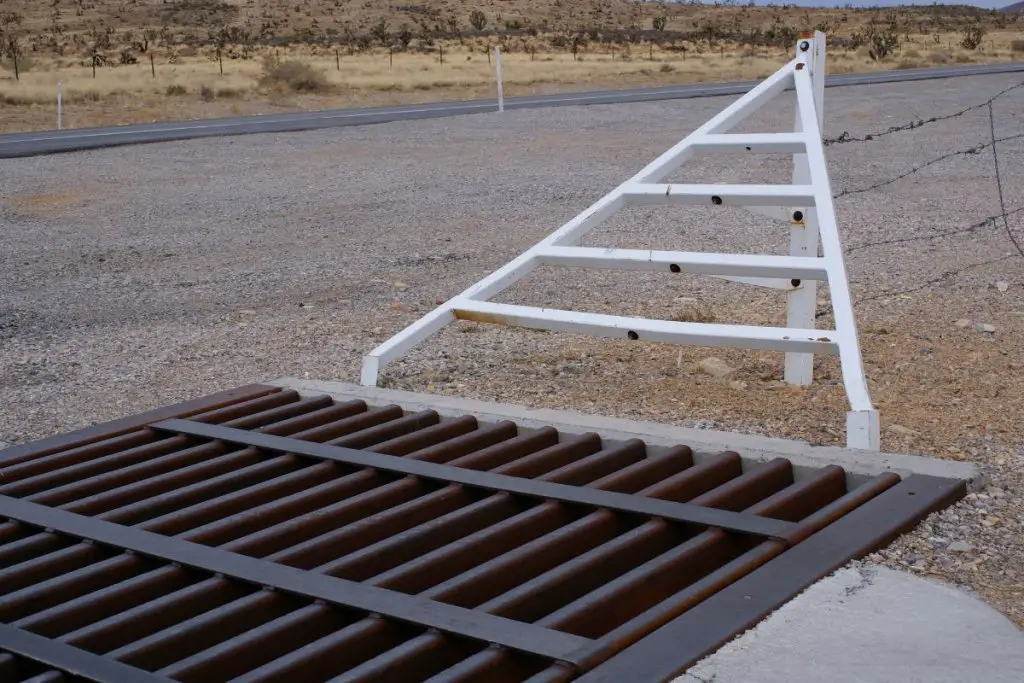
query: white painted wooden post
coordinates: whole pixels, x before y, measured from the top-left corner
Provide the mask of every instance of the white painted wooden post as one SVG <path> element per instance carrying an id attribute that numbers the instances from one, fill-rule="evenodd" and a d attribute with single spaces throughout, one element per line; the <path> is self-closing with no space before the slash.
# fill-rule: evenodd
<path id="1" fill-rule="evenodd" d="M 813 207 L 801 207 L 790 210 L 790 256 L 816 258 L 818 254 L 819 232 L 817 210 Z M 787 328 L 811 329 L 815 328 L 817 281 L 802 279 L 798 283 L 794 280 L 787 296 Z M 806 57 L 813 85 L 815 105 L 819 129 L 823 126 L 823 104 L 825 67 L 824 36 L 819 40 L 811 39 L 819 37 L 812 34 L 803 34 L 797 42 L 796 51 L 797 58 Z M 787 383 L 796 386 L 808 386 L 812 384 L 814 358 L 812 354 L 790 352 L 785 355 L 784 378 Z M 806 153 L 793 154 L 792 184 L 797 185 L 806 185 L 812 182 Z M 803 132 L 798 104 L 795 113 L 795 132 Z"/>
<path id="2" fill-rule="evenodd" d="M 503 91 L 503 76 L 502 69 L 500 45 L 495 47 L 495 53 L 496 75 L 497 83 L 498 105 L 498 112 L 504 112 Z"/>
<path id="3" fill-rule="evenodd" d="M 62 130 L 62 82 L 58 82 L 57 103 L 57 126 L 58 130 Z"/>

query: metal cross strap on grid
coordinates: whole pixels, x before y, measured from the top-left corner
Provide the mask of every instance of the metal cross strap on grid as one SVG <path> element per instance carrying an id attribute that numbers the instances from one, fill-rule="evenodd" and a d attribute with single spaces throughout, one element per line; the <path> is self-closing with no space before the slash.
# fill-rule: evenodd
<path id="1" fill-rule="evenodd" d="M 734 452 L 701 452 L 684 444 L 656 446 L 636 438 L 621 440 L 466 415 L 444 418 L 437 411 L 252 385 L 0 451 L 0 683 L 188 683 L 619 683 L 666 683 L 844 563 L 871 553 L 928 515 L 966 495 L 964 481 L 929 476 L 853 473 L 835 465 L 797 467 L 784 456 L 757 462 Z"/>
<path id="2" fill-rule="evenodd" d="M 374 387 L 384 366 L 458 319 L 651 342 L 785 351 L 785 381 L 804 387 L 813 381 L 813 354 L 839 355 L 849 407 L 846 422 L 848 447 L 878 451 L 880 447 L 879 418 L 867 386 L 822 140 L 825 63 L 825 35 L 818 31 L 801 36 L 792 60 L 629 179 L 522 255 L 433 310 L 364 356 L 361 384 Z M 496 303 L 490 300 L 543 265 L 550 266 L 701 274 L 787 291 L 787 327 L 776 327 L 668 321 Z M 583 237 L 623 208 L 640 205 L 738 206 L 790 225 L 790 255 L 757 255 L 580 247 Z M 660 181 L 698 153 L 793 154 L 792 184 L 665 184 Z M 796 93 L 795 131 L 782 133 L 728 134 L 731 129 L 791 87 Z M 835 322 L 835 330 L 815 330 L 816 281 L 828 282 Z"/>

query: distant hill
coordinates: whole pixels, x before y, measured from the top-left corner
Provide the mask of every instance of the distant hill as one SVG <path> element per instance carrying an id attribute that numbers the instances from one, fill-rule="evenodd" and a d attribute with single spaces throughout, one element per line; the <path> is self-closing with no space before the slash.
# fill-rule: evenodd
<path id="1" fill-rule="evenodd" d="M 1000 10 L 1002 12 L 1010 12 L 1008 13 L 1017 12 L 1024 12 L 1024 1 L 1022 1 L 1005 7 Z"/>

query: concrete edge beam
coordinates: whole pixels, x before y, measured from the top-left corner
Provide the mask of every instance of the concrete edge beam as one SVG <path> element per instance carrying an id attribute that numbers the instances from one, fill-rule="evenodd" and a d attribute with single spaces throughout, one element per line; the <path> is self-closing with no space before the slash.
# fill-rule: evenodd
<path id="1" fill-rule="evenodd" d="M 610 440 L 640 439 L 653 446 L 687 445 L 696 450 L 715 452 L 729 450 L 737 452 L 746 459 L 762 462 L 781 457 L 788 459 L 794 466 L 816 468 L 834 463 L 853 475 L 875 476 L 885 472 L 893 472 L 903 477 L 915 474 L 963 480 L 969 492 L 981 490 L 986 484 L 984 476 L 976 464 L 914 455 L 868 451 L 827 446 L 814 446 L 802 441 L 765 437 L 713 430 L 705 430 L 560 410 L 529 408 L 515 405 L 357 385 L 341 382 L 286 378 L 263 382 L 268 385 L 294 389 L 302 395 L 326 394 L 342 400 L 361 399 L 373 404 L 390 403 L 411 411 L 430 409 L 447 418 L 471 415 L 486 421 L 511 420 L 525 428 L 552 427 L 569 434 L 593 431 Z"/>

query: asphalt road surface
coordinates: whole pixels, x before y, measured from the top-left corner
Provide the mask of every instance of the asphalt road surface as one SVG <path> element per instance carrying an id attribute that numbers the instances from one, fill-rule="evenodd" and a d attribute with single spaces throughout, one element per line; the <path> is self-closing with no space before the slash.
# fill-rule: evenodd
<path id="1" fill-rule="evenodd" d="M 488 112 L 497 110 L 497 99 L 487 99 L 361 109 L 346 109 L 149 124 L 18 133 L 0 136 L 0 158 L 15 158 L 123 145 L 236 135 L 298 131 Z M 505 98 L 505 110 L 595 104 L 611 104 L 743 94 L 761 81 L 746 81 L 714 84 L 696 84 L 525 97 Z M 914 69 L 828 76 L 826 87 L 863 85 L 1014 72 L 1024 72 L 1024 61 L 1005 64 Z"/>

